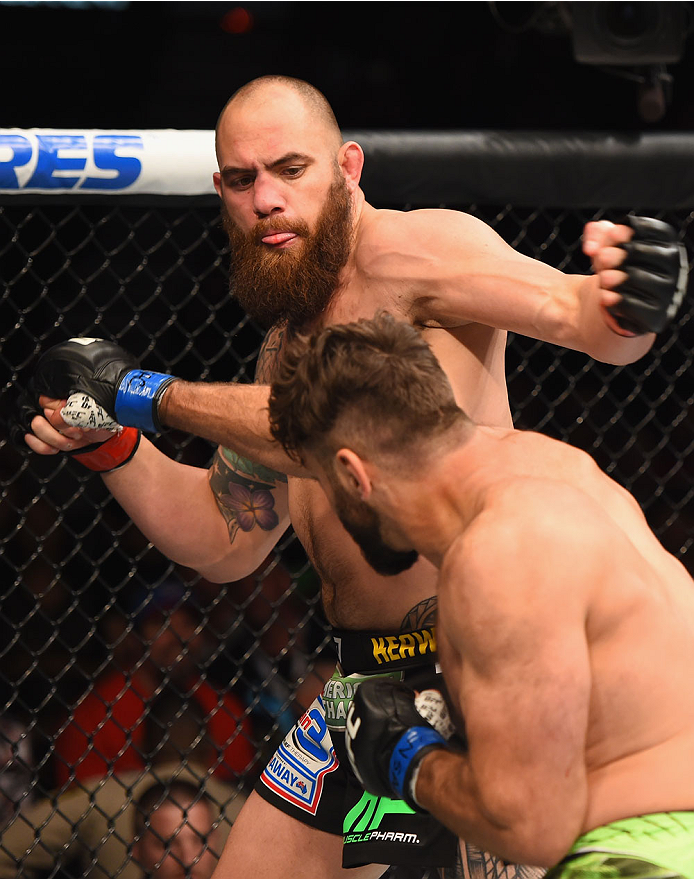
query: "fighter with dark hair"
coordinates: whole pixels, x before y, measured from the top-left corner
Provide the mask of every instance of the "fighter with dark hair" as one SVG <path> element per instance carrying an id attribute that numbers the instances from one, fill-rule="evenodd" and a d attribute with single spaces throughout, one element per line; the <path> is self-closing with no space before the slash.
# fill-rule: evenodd
<path id="1" fill-rule="evenodd" d="M 461 837 L 507 860 L 553 868 L 552 877 L 694 877 L 694 616 L 694 582 L 682 564 L 660 545 L 634 499 L 581 451 L 537 433 L 474 424 L 456 404 L 452 388 L 428 346 L 410 325 L 385 317 L 329 328 L 291 345 L 269 401 L 273 435 L 316 474 L 339 517 L 376 570 L 384 572 L 413 564 L 420 552 L 439 570 L 437 647 L 453 713 L 464 742 L 455 746 L 417 711 L 417 693 L 406 684 L 383 678 L 362 682 L 351 704 L 346 723 L 349 761 L 368 792 L 401 798 L 417 812 L 432 814 Z"/>

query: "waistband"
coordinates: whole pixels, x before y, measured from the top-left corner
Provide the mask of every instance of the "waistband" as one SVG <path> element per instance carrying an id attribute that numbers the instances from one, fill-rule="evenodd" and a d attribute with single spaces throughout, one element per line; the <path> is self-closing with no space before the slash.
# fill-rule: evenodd
<path id="1" fill-rule="evenodd" d="M 645 814 L 621 819 L 599 827 L 587 832 L 578 839 L 571 849 L 571 854 L 579 854 L 587 852 L 599 852 L 636 854 L 641 852 L 644 847 L 656 846 L 663 842 L 668 846 L 675 846 L 678 839 L 686 839 L 694 860 L 694 812 L 690 811 Z"/>
<path id="2" fill-rule="evenodd" d="M 376 672 L 393 671 L 435 665 L 437 660 L 436 629 L 432 626 L 395 634 L 333 629 L 332 634 L 341 667 L 345 674 L 370 674 Z"/>

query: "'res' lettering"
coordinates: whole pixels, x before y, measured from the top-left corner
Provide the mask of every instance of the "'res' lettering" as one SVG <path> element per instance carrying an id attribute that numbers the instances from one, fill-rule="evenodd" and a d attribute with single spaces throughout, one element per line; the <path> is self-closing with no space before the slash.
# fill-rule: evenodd
<path id="1" fill-rule="evenodd" d="M 20 190 L 83 189 L 108 191 L 125 189 L 139 177 L 142 167 L 140 157 L 118 154 L 143 150 L 142 138 L 138 135 L 126 134 L 96 134 L 91 140 L 82 134 L 40 132 L 31 138 L 22 134 L 0 133 L 0 189 Z M 101 175 L 89 174 L 90 169 L 105 172 Z"/>

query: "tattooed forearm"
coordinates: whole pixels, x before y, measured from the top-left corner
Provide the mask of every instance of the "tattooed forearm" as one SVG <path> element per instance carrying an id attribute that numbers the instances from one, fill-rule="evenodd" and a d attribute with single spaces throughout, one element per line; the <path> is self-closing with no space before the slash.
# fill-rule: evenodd
<path id="1" fill-rule="evenodd" d="M 406 632 L 435 625 L 436 621 L 437 601 L 437 597 L 433 596 L 424 600 L 413 607 L 404 618 L 401 624 L 401 631 Z"/>

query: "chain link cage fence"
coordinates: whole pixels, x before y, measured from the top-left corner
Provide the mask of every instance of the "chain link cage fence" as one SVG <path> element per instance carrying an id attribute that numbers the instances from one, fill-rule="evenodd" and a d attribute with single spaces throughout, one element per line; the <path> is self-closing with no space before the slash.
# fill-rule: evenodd
<path id="1" fill-rule="evenodd" d="M 2 502 L 0 509 L 0 876 L 136 876 L 132 806 L 147 786 L 181 772 L 209 795 L 221 837 L 278 741 L 316 695 L 335 661 L 320 610 L 318 581 L 291 530 L 255 574 L 221 587 L 167 561 L 136 529 L 97 476 L 64 457 L 25 454 L 8 444 L 6 431 L 0 439 Z M 32 195 L 19 192 L 0 195 L 2 416 L 11 414 L 15 391 L 39 352 L 73 335 L 114 338 L 150 368 L 194 380 L 251 382 L 263 333 L 228 296 L 226 242 L 215 197 Z M 509 340 L 506 371 L 516 426 L 539 430 L 589 451 L 603 468 L 636 496 L 661 542 L 693 571 L 692 528 L 694 421 L 692 417 L 693 304 L 690 298 L 644 359 L 622 368 L 596 363 L 584 355 L 517 336 Z M 360 138 L 377 172 L 365 182 L 366 197 L 379 208 L 450 207 L 481 217 L 516 249 L 571 273 L 589 271 L 579 243 L 584 224 L 593 218 L 621 219 L 626 209 L 640 208 L 675 225 L 691 249 L 693 216 L 685 204 L 641 200 L 627 174 L 606 203 L 598 202 L 599 188 L 564 200 L 547 171 L 547 149 L 528 151 L 529 193 L 510 204 L 502 195 L 519 185 L 512 159 L 474 150 L 476 163 L 456 162 L 454 176 L 479 186 L 479 167 L 499 168 L 486 196 L 464 199 L 454 185 L 446 199 L 426 176 L 445 178 L 435 140 L 415 147 L 405 160 L 371 143 L 368 134 Z M 214 451 L 207 441 L 169 430 L 155 438 L 160 448 L 177 460 L 206 468 Z M 195 734 L 173 734 L 191 710 Z M 575 186 L 576 165 L 569 161 L 564 178 Z M 397 161 L 403 161 L 401 180 L 392 178 Z M 412 197 L 412 177 L 421 181 Z"/>

